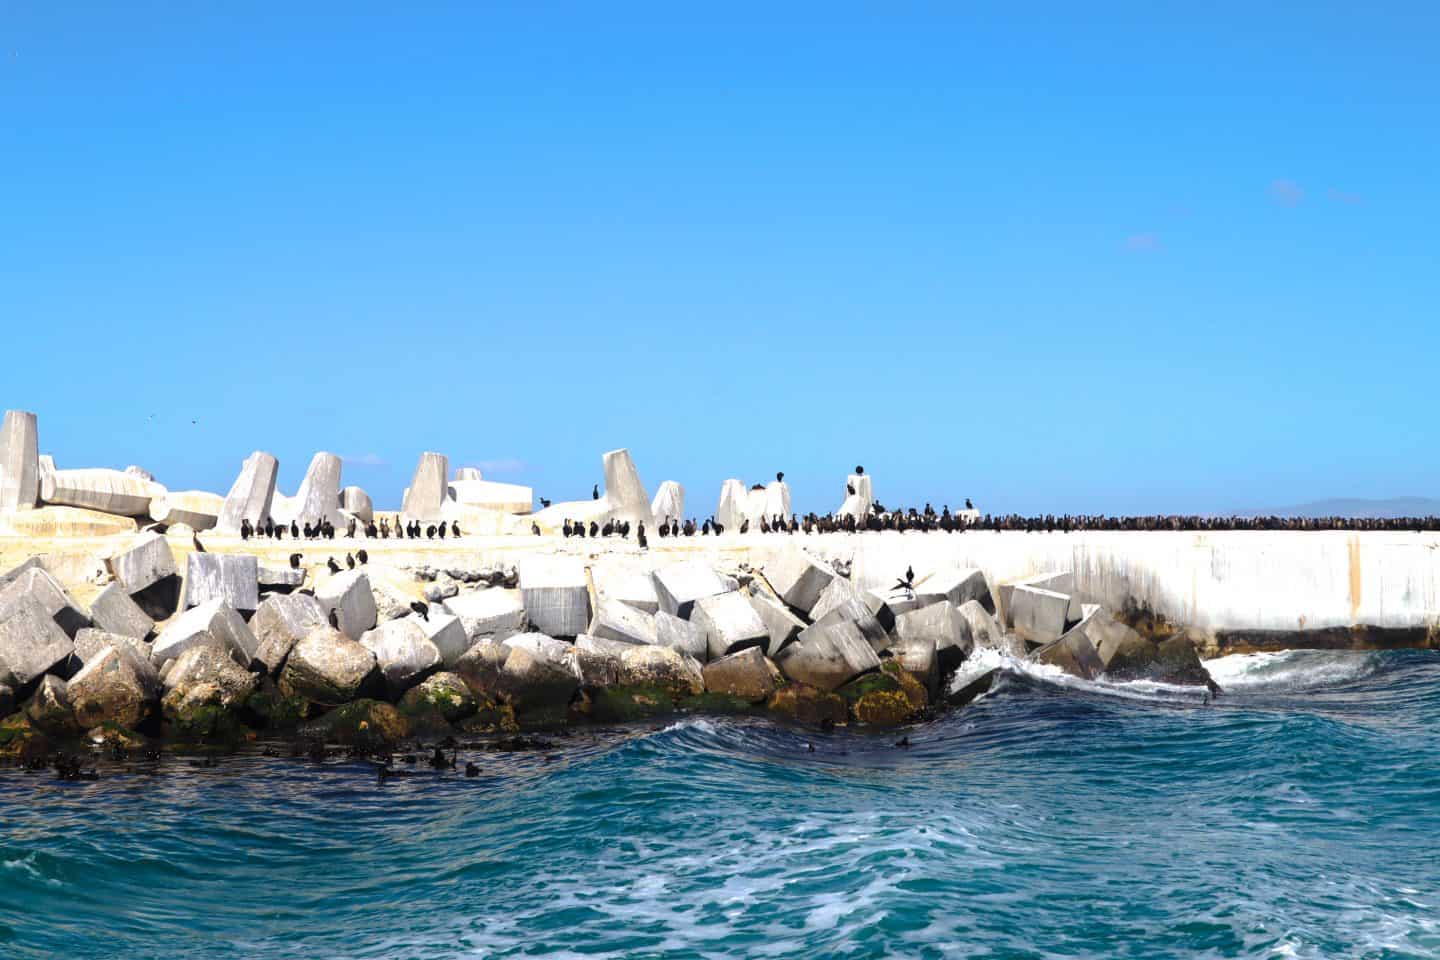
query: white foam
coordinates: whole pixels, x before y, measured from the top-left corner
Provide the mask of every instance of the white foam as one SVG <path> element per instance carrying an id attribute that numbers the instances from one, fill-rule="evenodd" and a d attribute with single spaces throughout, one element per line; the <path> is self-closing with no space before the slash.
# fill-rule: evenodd
<path id="1" fill-rule="evenodd" d="M 1204 661 L 1204 666 L 1225 692 L 1289 691 L 1341 685 L 1374 673 L 1379 668 L 1379 658 L 1369 653 L 1346 651 L 1293 650 L 1275 653 L 1236 654 Z"/>

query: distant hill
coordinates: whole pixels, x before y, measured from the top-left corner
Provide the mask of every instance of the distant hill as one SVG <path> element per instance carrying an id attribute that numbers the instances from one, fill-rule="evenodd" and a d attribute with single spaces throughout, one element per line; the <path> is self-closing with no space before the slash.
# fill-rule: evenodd
<path id="1" fill-rule="evenodd" d="M 1416 497 L 1401 497 L 1388 499 L 1336 498 L 1279 508 L 1242 512 L 1239 516 L 1328 517 L 1337 516 L 1366 519 L 1429 516 L 1440 516 L 1440 499 Z"/>

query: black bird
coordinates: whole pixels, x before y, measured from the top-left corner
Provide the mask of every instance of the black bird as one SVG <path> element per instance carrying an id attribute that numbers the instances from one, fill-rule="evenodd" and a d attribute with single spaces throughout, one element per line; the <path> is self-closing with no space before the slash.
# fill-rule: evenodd
<path id="1" fill-rule="evenodd" d="M 302 557 L 301 553 L 296 552 L 291 554 L 289 558 L 290 567 L 293 569 L 299 569 Z"/>
<path id="2" fill-rule="evenodd" d="M 648 547 L 648 540 L 646 536 L 645 527 L 642 521 L 638 524 L 637 537 L 637 541 L 640 548 L 644 549 Z"/>
<path id="3" fill-rule="evenodd" d="M 339 630 L 340 628 L 337 609 L 333 609 L 329 612 L 328 619 L 329 625 L 334 629 Z"/>
<path id="4" fill-rule="evenodd" d="M 426 529 L 426 539 L 434 539 L 436 533 L 436 529 L 435 525 L 429 525 Z"/>
<path id="5" fill-rule="evenodd" d="M 541 529 L 537 523 L 532 522 L 531 527 L 532 534 L 535 536 L 541 536 L 542 534 Z M 568 530 L 567 533 L 568 536 Z"/>
<path id="6" fill-rule="evenodd" d="M 346 557 L 346 561 L 347 569 L 353 570 L 355 567 L 355 560 L 352 554 L 347 553 Z"/>
<path id="7" fill-rule="evenodd" d="M 784 474 L 782 470 L 781 472 L 777 472 L 776 477 L 776 482 L 783 482 Z"/>
<path id="8" fill-rule="evenodd" d="M 599 527 L 597 522 L 591 521 L 588 530 L 588 536 L 593 539 L 599 536 Z"/>
<path id="9" fill-rule="evenodd" d="M 205 549 L 198 537 L 198 534 L 192 532 L 192 543 L 196 552 L 204 553 Z"/>
<path id="10" fill-rule="evenodd" d="M 701 529 L 701 536 L 709 536 L 711 532 L 711 523 L 708 519 L 703 522 Z"/>
<path id="11" fill-rule="evenodd" d="M 748 533 L 749 529 L 749 519 L 747 518 L 742 521 L 742 523 L 739 531 L 742 535 Z"/>
<path id="12" fill-rule="evenodd" d="M 904 579 L 898 579 L 895 588 L 908 592 L 913 592 L 915 575 L 913 570 L 913 566 L 908 566 Z"/>
<path id="13" fill-rule="evenodd" d="M 903 737 L 898 741 L 895 742 L 894 746 L 898 748 L 907 749 L 911 746 L 908 735 Z"/>
<path id="14" fill-rule="evenodd" d="M 377 537 L 378 533 L 378 526 L 372 521 L 366 525 L 365 534 L 368 539 L 373 539 Z"/>
<path id="15" fill-rule="evenodd" d="M 855 495 L 856 491 L 854 485 L 848 482 L 847 483 L 847 493 L 850 495 Z"/>
<path id="16" fill-rule="evenodd" d="M 442 540 L 446 538 L 447 534 L 447 528 L 444 522 L 441 522 L 438 526 L 438 535 Z"/>
<path id="17" fill-rule="evenodd" d="M 252 529 L 247 518 L 242 518 L 240 533 L 243 541 L 248 541 L 250 538 L 252 533 Z"/>
<path id="18" fill-rule="evenodd" d="M 275 529 L 273 521 L 267 518 L 265 526 L 267 537 L 272 537 Z"/>
<path id="19" fill-rule="evenodd" d="M 480 768 L 472 761 L 467 761 L 465 769 L 465 776 L 468 778 L 474 778 L 479 776 Z"/>
<path id="20" fill-rule="evenodd" d="M 592 500 L 598 500 L 599 498 L 598 483 L 592 489 Z"/>
<path id="21" fill-rule="evenodd" d="M 457 522 L 452 520 L 451 525 L 451 535 L 456 538 L 461 537 L 461 532 Z"/>
<path id="22" fill-rule="evenodd" d="M 569 518 L 564 518 L 562 528 L 562 533 L 565 538 L 569 538 L 572 534 L 572 528 Z"/>
<path id="23" fill-rule="evenodd" d="M 550 508 L 552 501 L 542 497 L 539 500 L 543 510 L 543 508 Z"/>
<path id="24" fill-rule="evenodd" d="M 331 574 L 338 574 L 340 571 L 340 567 L 333 557 L 329 557 L 327 560 L 327 567 Z"/>
<path id="25" fill-rule="evenodd" d="M 297 522 L 292 520 L 290 527 L 290 532 L 292 539 L 298 539 L 300 536 L 300 530 Z"/>
<path id="26" fill-rule="evenodd" d="M 420 601 L 412 601 L 409 605 L 411 610 L 418 614 L 424 620 L 428 622 L 428 613 L 429 609 L 428 605 Z"/>
<path id="27" fill-rule="evenodd" d="M 669 528 L 667 523 L 662 521 L 658 526 L 658 533 L 661 538 L 669 537 Z"/>
<path id="28" fill-rule="evenodd" d="M 677 538 L 680 534 L 680 524 L 678 520 L 672 519 L 670 526 L 670 535 Z"/>
<path id="29" fill-rule="evenodd" d="M 312 539 L 312 528 L 308 521 L 303 527 L 305 539 Z"/>
<path id="30" fill-rule="evenodd" d="M 351 519 L 347 526 L 347 538 L 353 539 L 355 536 L 357 528 L 357 522 L 355 519 Z"/>
<path id="31" fill-rule="evenodd" d="M 453 768 L 454 762 L 447 759 L 438 745 L 435 747 L 429 762 L 431 767 L 438 770 L 448 767 Z"/>
<path id="32" fill-rule="evenodd" d="M 864 475 L 864 469 L 862 465 L 857 465 L 854 472 L 858 475 Z"/>
<path id="33" fill-rule="evenodd" d="M 965 500 L 965 510 L 974 510 L 973 505 L 971 499 L 967 497 Z"/>
<path id="34" fill-rule="evenodd" d="M 358 550 L 356 556 L 360 564 L 363 565 L 368 564 L 368 554 L 366 550 L 362 548 L 363 549 Z"/>

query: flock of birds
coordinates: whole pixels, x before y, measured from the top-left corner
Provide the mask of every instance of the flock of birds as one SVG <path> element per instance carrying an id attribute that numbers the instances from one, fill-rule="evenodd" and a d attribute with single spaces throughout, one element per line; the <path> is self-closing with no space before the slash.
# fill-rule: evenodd
<path id="1" fill-rule="evenodd" d="M 399 539 L 446 539 L 447 535 L 457 539 L 463 535 L 457 522 L 423 525 L 418 521 L 403 522 L 397 513 L 392 529 L 388 517 L 381 517 L 378 522 L 372 520 L 363 526 L 363 536 L 368 539 Z M 321 520 L 313 524 L 307 522 L 303 526 L 293 520 L 289 525 L 275 524 L 268 518 L 264 525 L 253 524 L 246 518 L 241 521 L 240 533 L 242 540 L 261 537 L 282 540 L 288 535 L 295 540 L 334 540 L 339 532 L 329 520 Z M 346 527 L 345 536 L 353 540 L 362 530 L 358 520 L 352 518 Z"/>
<path id="2" fill-rule="evenodd" d="M 1182 531 L 1199 532 L 1222 531 L 1327 531 L 1440 532 L 1440 517 L 1359 518 L 1338 516 L 1322 517 L 1293 517 L 1271 516 L 1253 517 L 1182 515 L 1127 516 L 1050 514 L 1032 517 L 1013 514 L 993 517 L 988 514 L 969 525 L 970 529 L 994 531 L 1037 532 L 1114 531 Z"/>

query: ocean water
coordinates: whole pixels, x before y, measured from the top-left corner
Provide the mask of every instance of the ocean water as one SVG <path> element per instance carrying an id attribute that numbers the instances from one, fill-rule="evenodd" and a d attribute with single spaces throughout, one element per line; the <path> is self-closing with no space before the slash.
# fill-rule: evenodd
<path id="1" fill-rule="evenodd" d="M 1014 668 L 976 705 L 900 735 L 796 730 L 757 720 L 692 719 L 555 738 L 552 749 L 504 754 L 461 751 L 481 766 L 481 777 L 429 773 L 381 784 L 366 763 L 238 756 L 201 770 L 182 758 L 104 766 L 98 783 L 58 783 L 51 773 L 0 771 L 0 958 L 900 957 L 1440 957 L 1440 653 L 1294 653 L 1225 658 L 1210 665 L 1228 694 L 1215 702 L 1155 685 L 1098 686 Z"/>

